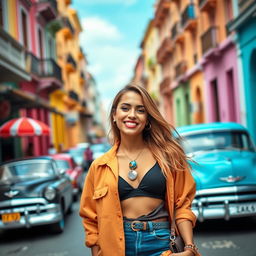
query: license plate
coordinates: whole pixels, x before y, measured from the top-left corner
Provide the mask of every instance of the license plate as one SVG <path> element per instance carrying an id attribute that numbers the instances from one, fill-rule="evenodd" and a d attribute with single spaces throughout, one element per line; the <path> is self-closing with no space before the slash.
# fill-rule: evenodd
<path id="1" fill-rule="evenodd" d="M 17 222 L 20 221 L 20 213 L 5 213 L 7 214 L 2 214 L 2 219 L 3 223 Z"/>
<path id="2" fill-rule="evenodd" d="M 237 214 L 243 214 L 252 213 L 256 213 L 256 204 L 250 204 L 246 205 L 238 205 L 237 208 Z"/>

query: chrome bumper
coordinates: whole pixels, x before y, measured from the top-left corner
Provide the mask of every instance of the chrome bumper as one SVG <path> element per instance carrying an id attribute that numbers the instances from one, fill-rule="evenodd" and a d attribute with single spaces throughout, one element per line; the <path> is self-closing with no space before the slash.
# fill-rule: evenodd
<path id="1" fill-rule="evenodd" d="M 0 229 L 5 229 L 22 228 L 24 227 L 29 228 L 33 226 L 43 225 L 55 223 L 61 220 L 62 216 L 61 209 L 60 205 L 55 203 L 48 203 L 46 199 L 40 198 L 33 198 L 29 199 L 18 199 L 6 201 L 0 203 L 0 215 L 8 213 L 20 213 L 21 216 L 19 221 L 10 222 L 4 223 L 0 218 Z"/>
<path id="2" fill-rule="evenodd" d="M 233 187 L 228 187 L 212 189 L 208 189 L 197 191 L 196 197 L 192 204 L 192 210 L 195 214 L 200 222 L 209 219 L 223 219 L 228 220 L 232 218 L 245 217 L 256 216 L 256 186 L 231 186 Z"/>

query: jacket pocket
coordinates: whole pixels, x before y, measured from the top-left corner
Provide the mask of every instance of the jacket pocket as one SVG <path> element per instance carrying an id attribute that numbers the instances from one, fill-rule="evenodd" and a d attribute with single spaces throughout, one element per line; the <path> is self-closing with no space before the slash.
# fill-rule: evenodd
<path id="1" fill-rule="evenodd" d="M 103 197 L 107 194 L 108 190 L 108 187 L 106 186 L 102 188 L 100 188 L 94 191 L 93 199 L 97 200 L 98 199 L 102 198 Z"/>

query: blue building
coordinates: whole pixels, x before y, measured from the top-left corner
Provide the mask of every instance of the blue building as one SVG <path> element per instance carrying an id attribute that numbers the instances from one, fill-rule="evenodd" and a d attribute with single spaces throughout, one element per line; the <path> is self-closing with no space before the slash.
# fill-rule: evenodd
<path id="1" fill-rule="evenodd" d="M 256 17 L 256 0 L 239 0 L 237 1 L 233 1 L 234 5 L 234 18 L 228 25 L 228 29 L 230 32 L 235 31 L 236 33 L 236 37 L 238 53 L 238 57 L 240 68 L 240 88 L 241 98 L 242 120 L 248 128 L 256 143 Z"/>

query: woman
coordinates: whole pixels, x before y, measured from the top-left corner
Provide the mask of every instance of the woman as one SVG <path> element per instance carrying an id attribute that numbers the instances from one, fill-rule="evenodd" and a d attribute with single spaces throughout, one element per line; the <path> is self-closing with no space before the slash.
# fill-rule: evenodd
<path id="1" fill-rule="evenodd" d="M 170 127 L 161 115 L 152 99 L 143 87 L 131 84 L 121 90 L 116 96 L 113 102 L 110 115 L 111 130 L 114 142 L 112 149 L 93 162 L 87 176 L 81 199 L 80 212 L 86 233 L 86 245 L 91 248 L 93 256 L 99 255 L 110 256 L 129 256 L 142 255 L 153 256 L 160 255 L 165 252 L 165 255 L 188 256 L 199 255 L 194 244 L 192 228 L 195 224 L 196 219 L 190 208 L 195 192 L 195 184 L 190 172 L 186 157 L 182 149 L 174 139 Z M 185 243 L 184 253 L 170 253 L 170 226 L 175 212 L 176 226 Z"/>

